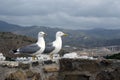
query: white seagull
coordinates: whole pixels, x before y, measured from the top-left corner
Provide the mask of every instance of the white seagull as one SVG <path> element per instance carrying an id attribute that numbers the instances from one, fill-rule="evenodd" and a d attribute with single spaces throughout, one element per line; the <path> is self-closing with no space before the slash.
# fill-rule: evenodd
<path id="1" fill-rule="evenodd" d="M 62 32 L 63 31 L 59 31 L 57 32 L 56 33 L 56 40 L 52 42 L 47 44 L 43 53 L 46 54 L 50 54 L 51 60 L 53 58 L 53 54 L 56 54 L 61 50 L 62 46 L 62 38 L 60 37 L 65 36 L 66 36 L 68 35 Z"/>
<path id="2" fill-rule="evenodd" d="M 37 56 L 36 55 L 43 53 L 43 52 L 45 49 L 45 43 L 44 36 L 47 34 L 45 33 L 41 31 L 41 32 L 38 33 L 38 41 L 36 43 L 25 46 L 22 47 L 15 50 L 12 50 L 14 54 L 25 54 L 30 55 L 34 58 L 33 59 Z"/>

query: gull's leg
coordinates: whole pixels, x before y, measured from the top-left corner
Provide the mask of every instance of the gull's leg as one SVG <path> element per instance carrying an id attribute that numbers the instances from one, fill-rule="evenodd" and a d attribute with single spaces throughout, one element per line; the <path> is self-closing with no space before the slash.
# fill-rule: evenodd
<path id="1" fill-rule="evenodd" d="M 50 54 L 50 58 L 53 59 L 53 54 L 54 53 Z"/>
<path id="2" fill-rule="evenodd" d="M 32 57 L 32 61 L 34 61 L 36 57 L 34 54 Z"/>
<path id="3" fill-rule="evenodd" d="M 37 55 L 36 58 L 38 60 L 39 60 Z"/>
<path id="4" fill-rule="evenodd" d="M 39 60 L 38 57 L 39 56 L 33 55 L 32 58 L 32 60 L 37 60 L 35 59 Z"/>

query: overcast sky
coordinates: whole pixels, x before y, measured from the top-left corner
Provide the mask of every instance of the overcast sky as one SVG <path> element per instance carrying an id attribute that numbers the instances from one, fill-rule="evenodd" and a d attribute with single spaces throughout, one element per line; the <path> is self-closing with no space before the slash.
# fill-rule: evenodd
<path id="1" fill-rule="evenodd" d="M 6 21 L 12 23 L 22 25 L 36 25 L 41 26 L 56 27 L 72 29 L 85 29 L 100 28 L 117 29 L 119 28 L 120 30 L 120 0 L 0 0 L 0 20 Z"/>

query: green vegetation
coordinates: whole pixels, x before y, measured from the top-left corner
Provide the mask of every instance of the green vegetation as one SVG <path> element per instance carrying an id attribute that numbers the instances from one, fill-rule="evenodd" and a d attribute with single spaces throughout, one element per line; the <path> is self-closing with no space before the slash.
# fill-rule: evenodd
<path id="1" fill-rule="evenodd" d="M 116 54 L 109 56 L 105 57 L 108 59 L 120 59 L 120 53 L 119 53 L 117 54 Z"/>

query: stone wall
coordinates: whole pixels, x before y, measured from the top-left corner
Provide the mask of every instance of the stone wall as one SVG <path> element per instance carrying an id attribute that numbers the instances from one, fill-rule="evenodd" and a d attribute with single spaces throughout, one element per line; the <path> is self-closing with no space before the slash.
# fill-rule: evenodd
<path id="1" fill-rule="evenodd" d="M 120 80 L 120 61 L 118 60 L 92 60 L 76 59 L 61 59 L 60 62 L 60 69 L 59 76 L 59 80 Z"/>
<path id="2" fill-rule="evenodd" d="M 0 64 L 0 80 L 120 80 L 120 75 L 119 77 L 120 71 L 120 61 L 118 60 L 95 60 L 77 59 L 61 59 L 60 58 L 59 63 L 48 61 L 45 62 L 41 61 L 28 62 L 22 61 L 24 62 L 5 61 L 1 61 Z"/>

